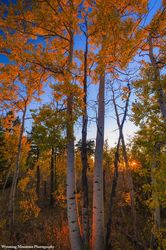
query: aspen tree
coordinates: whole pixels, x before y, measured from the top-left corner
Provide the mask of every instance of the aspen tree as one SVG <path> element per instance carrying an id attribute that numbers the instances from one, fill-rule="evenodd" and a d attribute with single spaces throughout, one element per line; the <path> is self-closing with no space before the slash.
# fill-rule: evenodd
<path id="1" fill-rule="evenodd" d="M 102 250 L 104 247 L 104 216 L 103 193 L 103 177 L 102 164 L 103 152 L 104 130 L 104 94 L 105 76 L 107 73 L 114 72 L 116 68 L 124 69 L 135 54 L 135 50 L 132 54 L 132 49 L 136 40 L 134 35 L 137 30 L 137 26 L 135 20 L 131 18 L 131 13 L 138 14 L 137 21 L 141 20 L 139 14 L 143 13 L 146 9 L 147 0 L 140 4 L 136 0 L 135 4 L 133 1 L 127 1 L 127 3 L 123 3 L 120 1 L 98 1 L 93 4 L 91 17 L 92 19 L 94 36 L 92 38 L 92 44 L 95 44 L 99 48 L 99 52 L 96 61 L 98 65 L 97 76 L 99 80 L 98 111 L 97 124 L 96 149 L 95 158 L 95 165 L 93 185 L 93 215 L 92 238 L 92 248 L 95 250 Z M 123 21 L 123 15 L 126 15 L 126 19 Z"/>
<path id="2" fill-rule="evenodd" d="M 38 97 L 39 91 L 42 84 L 42 78 L 39 79 L 33 70 L 27 66 L 23 66 L 23 62 L 18 61 L 16 65 L 5 65 L 1 67 L 0 71 L 2 80 L 1 83 L 2 96 L 1 97 L 4 102 L 4 107 L 12 108 L 16 112 L 22 112 L 22 116 L 18 143 L 17 148 L 15 170 L 13 177 L 12 186 L 10 191 L 8 212 L 9 214 L 9 225 L 11 233 L 13 228 L 14 223 L 15 209 L 16 191 L 20 168 L 20 163 L 22 147 L 22 140 L 24 131 L 26 114 L 28 106 L 30 102 Z"/>

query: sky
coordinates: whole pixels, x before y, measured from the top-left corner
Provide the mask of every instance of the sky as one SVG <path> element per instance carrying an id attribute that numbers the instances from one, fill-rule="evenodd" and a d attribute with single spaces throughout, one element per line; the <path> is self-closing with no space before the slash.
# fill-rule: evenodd
<path id="1" fill-rule="evenodd" d="M 106 107 L 105 128 L 105 140 L 107 139 L 110 146 L 115 146 L 117 142 L 119 134 L 116 121 L 112 116 L 116 117 L 115 116 L 114 111 L 111 103 L 109 103 Z M 149 11 L 148 15 L 146 15 L 145 20 L 144 18 L 141 24 L 145 26 L 149 24 L 154 15 L 160 7 L 162 2 L 161 0 L 151 0 L 148 7 Z M 126 142 L 129 143 L 132 138 L 138 129 L 130 120 L 129 117 L 128 117 L 124 125 L 123 131 Z M 98 99 L 97 98 L 98 90 L 98 86 L 90 85 L 89 88 L 89 93 L 90 93 L 88 97 L 89 101 L 93 99 L 94 100 Z M 96 138 L 96 123 L 94 120 L 88 127 L 88 137 L 94 139 Z M 75 130 L 77 139 L 81 138 L 80 124 L 77 125 Z M 131 107 L 132 101 L 133 103 L 136 98 L 137 97 L 133 94 L 132 93 L 130 100 L 129 111 L 129 115 L 131 112 Z M 76 48 L 82 48 L 82 38 L 78 37 L 77 39 Z M 96 115 L 93 111 L 89 109 L 89 115 L 95 117 Z M 110 96 L 107 89 L 106 91 L 106 99 L 108 100 Z M 135 64 L 130 67 L 138 68 L 137 67 L 139 66 Z M 141 58 L 137 59 L 137 61 Z"/>
<path id="2" fill-rule="evenodd" d="M 115 146 L 117 142 L 118 137 L 118 133 L 117 126 L 115 119 L 113 118 L 114 114 L 113 108 L 111 103 L 109 103 L 106 107 L 107 113 L 106 111 L 105 126 L 105 139 L 107 139 L 110 146 Z M 88 109 L 88 113 L 90 117 L 89 119 L 88 130 L 88 138 L 90 139 L 94 139 L 95 141 L 96 135 L 96 122 L 95 120 L 96 114 L 94 111 L 94 106 L 93 108 L 89 107 Z M 150 0 L 149 3 L 149 14 L 147 15 L 146 16 L 142 22 L 142 25 L 148 25 L 156 12 L 160 8 L 161 4 L 161 0 Z M 129 142 L 130 140 L 134 135 L 138 128 L 134 126 L 134 125 L 127 117 L 127 121 L 125 122 L 124 129 L 123 129 L 126 141 Z M 51 98 L 51 91 L 48 85 L 48 84 L 44 87 L 45 93 L 42 97 L 42 101 L 39 103 L 34 103 L 34 102 L 30 105 L 29 109 L 34 109 L 39 107 L 43 104 L 45 103 L 49 103 L 49 102 Z M 96 85 L 90 84 L 88 88 L 88 103 L 92 106 L 93 102 L 97 100 L 98 89 L 98 85 Z M 84 40 L 82 36 L 76 36 L 75 39 L 75 49 L 83 49 L 84 44 Z M 80 126 L 81 120 L 79 119 L 75 126 L 75 133 L 76 141 L 78 141 L 81 137 L 81 131 Z M 10 63 L 10 62 L 7 57 L 1 54 L 0 55 L 0 63 L 5 63 L 3 64 Z M 25 126 L 27 131 L 30 131 L 32 123 L 32 119 L 27 119 L 26 122 L 26 126 Z M 130 108 L 132 103 L 136 97 L 132 94 L 130 102 Z M 107 102 L 110 97 L 110 92 L 109 94 L 107 89 L 106 92 L 106 96 Z M 3 2 L 7 3 L 10 1 L 4 0 L 3 1 Z M 31 117 L 30 116 L 30 111 L 27 116 Z M 135 68 L 139 65 L 134 65 Z"/>

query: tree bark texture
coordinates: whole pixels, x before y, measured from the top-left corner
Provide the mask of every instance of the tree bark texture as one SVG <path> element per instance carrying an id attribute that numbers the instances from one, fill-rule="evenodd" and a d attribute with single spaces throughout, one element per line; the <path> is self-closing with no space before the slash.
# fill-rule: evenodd
<path id="1" fill-rule="evenodd" d="M 95 165 L 94 169 L 93 188 L 93 216 L 92 235 L 92 249 L 95 250 L 100 250 L 104 249 L 104 217 L 103 186 L 103 156 L 104 134 L 104 127 L 105 105 L 105 74 L 103 73 L 100 77 L 99 90 L 98 105 L 98 109 L 97 130 L 96 144 L 95 153 Z"/>
<path id="2" fill-rule="evenodd" d="M 88 52 L 88 36 L 85 32 L 86 41 L 86 45 L 84 55 L 84 76 L 83 85 L 84 95 L 83 102 L 84 104 L 82 122 L 82 142 L 81 151 L 82 171 L 82 218 L 83 236 L 83 240 L 85 248 L 86 249 L 88 248 L 89 242 L 90 231 L 89 220 L 89 202 L 88 183 L 87 173 L 88 165 L 87 145 L 87 127 L 88 123 L 87 106 L 87 70 L 88 64 L 87 66 Z"/>
<path id="3" fill-rule="evenodd" d="M 82 250 L 83 248 L 82 240 L 80 230 L 78 218 L 78 213 L 76 195 L 75 174 L 74 150 L 74 135 L 73 128 L 74 124 L 73 117 L 73 96 L 74 95 L 70 94 L 67 98 L 67 115 L 68 119 L 67 128 L 67 211 L 69 230 L 69 235 L 70 239 L 71 247 L 72 250 Z M 73 34 L 71 30 L 70 39 L 70 45 L 68 69 L 71 70 L 72 63 L 73 57 Z"/>
<path id="4" fill-rule="evenodd" d="M 9 202 L 8 210 L 9 218 L 9 228 L 12 235 L 12 230 L 14 225 L 15 213 L 15 207 L 16 191 L 17 183 L 19 175 L 20 166 L 20 162 L 22 146 L 22 139 L 24 131 L 25 118 L 26 112 L 26 102 L 25 105 L 23 112 L 19 137 L 18 148 L 16 157 L 16 161 L 15 170 L 13 178 L 11 190 L 10 189 Z"/>
<path id="5" fill-rule="evenodd" d="M 54 203 L 54 198 L 53 194 L 55 190 L 54 180 L 55 174 L 55 152 L 54 147 L 52 147 L 51 152 L 51 158 L 50 173 L 50 206 L 53 207 Z"/>
<path id="6" fill-rule="evenodd" d="M 158 101 L 162 115 L 166 122 L 166 94 L 165 94 L 163 89 L 161 85 L 160 69 L 159 68 L 157 60 L 154 55 L 153 48 L 153 41 L 152 34 L 150 33 L 148 38 L 149 48 L 149 57 L 152 65 L 154 69 L 154 81 L 156 85 L 156 88 L 158 97 Z"/>

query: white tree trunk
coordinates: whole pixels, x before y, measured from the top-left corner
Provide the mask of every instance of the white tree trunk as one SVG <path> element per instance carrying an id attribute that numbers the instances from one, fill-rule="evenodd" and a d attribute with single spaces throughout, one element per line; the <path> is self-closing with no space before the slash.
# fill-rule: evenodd
<path id="1" fill-rule="evenodd" d="M 96 143 L 95 156 L 95 167 L 94 171 L 93 188 L 93 215 L 92 236 L 92 249 L 95 250 L 100 250 L 104 249 L 104 213 L 103 192 L 103 165 L 102 167 L 103 160 L 103 156 L 104 134 L 104 121 L 105 105 L 104 101 L 105 83 L 105 74 L 104 74 L 100 76 L 99 92 L 98 109 L 97 131 Z"/>
<path id="2" fill-rule="evenodd" d="M 83 249 L 82 244 L 81 236 L 80 231 L 78 219 L 78 215 L 76 197 L 75 177 L 74 160 L 74 142 L 73 140 L 69 142 L 67 146 L 68 153 L 67 158 L 67 183 L 67 209 L 68 215 L 69 231 L 71 247 L 72 250 L 79 250 Z"/>
<path id="3" fill-rule="evenodd" d="M 68 121 L 67 128 L 67 211 L 69 230 L 69 235 L 70 239 L 71 247 L 72 250 L 81 250 L 83 249 L 83 245 L 81 237 L 80 229 L 79 225 L 78 216 L 76 195 L 75 176 L 75 172 L 74 151 L 74 134 L 73 129 L 74 125 L 73 116 L 73 96 L 74 95 L 70 94 L 67 98 L 67 117 Z M 72 63 L 73 57 L 73 34 L 71 31 L 70 37 L 71 39 L 70 43 L 69 60 L 68 69 L 71 70 Z"/>
<path id="4" fill-rule="evenodd" d="M 10 191 L 9 200 L 8 212 L 9 218 L 9 228 L 12 235 L 12 231 L 14 223 L 15 209 L 15 205 L 16 191 L 17 183 L 19 175 L 20 165 L 21 152 L 22 146 L 22 139 L 24 131 L 25 118 L 26 112 L 26 104 L 25 102 L 25 107 L 23 113 L 21 125 L 19 139 L 18 145 L 18 149 L 16 159 L 16 165 L 15 172 L 13 177 L 12 186 Z"/>

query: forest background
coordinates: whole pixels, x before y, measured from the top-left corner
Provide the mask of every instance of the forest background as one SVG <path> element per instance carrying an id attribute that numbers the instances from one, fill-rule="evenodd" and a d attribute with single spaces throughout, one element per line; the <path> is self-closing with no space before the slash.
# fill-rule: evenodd
<path id="1" fill-rule="evenodd" d="M 91 249 L 95 250 L 110 249 L 133 249 L 164 249 L 166 245 L 164 238 L 165 234 L 165 148 L 166 89 L 165 74 L 165 50 L 166 10 L 165 1 L 128 0 L 118 1 L 39 0 L 33 1 L 20 0 L 16 1 L 0 1 L 1 18 L 0 23 L 0 115 L 0 168 L 1 198 L 0 239 L 3 244 L 48 244 L 53 244 L 56 249 Z"/>

